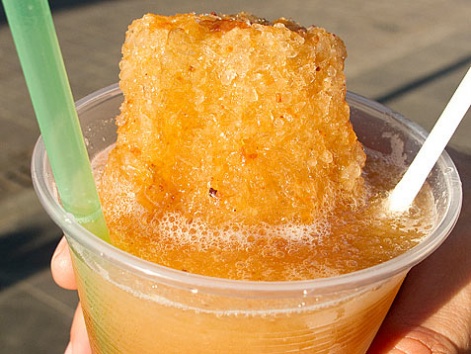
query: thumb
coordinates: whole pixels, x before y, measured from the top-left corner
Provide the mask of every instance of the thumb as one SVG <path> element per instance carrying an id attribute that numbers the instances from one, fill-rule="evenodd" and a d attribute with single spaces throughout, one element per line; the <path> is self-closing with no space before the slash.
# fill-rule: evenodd
<path id="1" fill-rule="evenodd" d="M 425 327 L 407 327 L 405 324 L 396 326 L 387 322 L 381 329 L 372 345 L 368 351 L 369 354 L 447 354 L 460 353 L 455 345 L 446 337 L 437 332 Z"/>

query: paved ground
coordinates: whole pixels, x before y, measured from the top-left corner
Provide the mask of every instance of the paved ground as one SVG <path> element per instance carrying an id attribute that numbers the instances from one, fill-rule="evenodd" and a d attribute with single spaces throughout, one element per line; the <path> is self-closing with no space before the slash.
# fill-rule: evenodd
<path id="1" fill-rule="evenodd" d="M 97 89 L 117 81 L 117 68 L 124 31 L 131 20 L 147 12 L 169 14 L 192 11 L 199 12 L 219 11 L 229 13 L 245 10 L 268 18 L 284 16 L 294 18 L 304 25 L 315 24 L 323 26 L 345 39 L 349 52 L 347 66 L 348 86 L 350 90 L 380 101 L 430 129 L 471 62 L 471 3 L 467 0 L 381 0 L 370 2 L 360 0 L 344 1 L 338 0 L 212 1 L 170 0 L 160 1 L 64 1 L 52 1 L 55 23 L 74 95 L 77 99 Z M 41 209 L 32 190 L 29 174 L 29 160 L 38 130 L 9 31 L 4 21 L 0 21 L 0 353 L 62 353 L 67 342 L 69 325 L 77 299 L 74 293 L 59 289 L 52 282 L 48 267 L 50 256 L 61 234 Z M 471 121 L 469 112 L 450 145 L 467 154 L 471 154 Z"/>

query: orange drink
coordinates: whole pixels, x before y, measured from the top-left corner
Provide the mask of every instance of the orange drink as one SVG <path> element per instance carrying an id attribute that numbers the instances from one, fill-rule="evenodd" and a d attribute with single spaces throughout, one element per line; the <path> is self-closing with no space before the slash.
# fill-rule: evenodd
<path id="1" fill-rule="evenodd" d="M 240 280 L 223 278 L 224 268 L 247 271 L 228 251 L 211 270 L 210 263 L 203 261 L 214 256 L 213 252 L 190 249 L 180 257 L 196 257 L 197 261 L 186 263 L 195 268 L 201 263 L 204 270 L 175 269 L 145 260 L 104 242 L 83 228 L 63 210 L 56 196 L 54 183 L 43 144 L 40 139 L 33 155 L 32 169 L 34 184 L 38 195 L 48 213 L 63 230 L 71 248 L 79 291 L 93 352 L 102 353 L 365 353 L 386 314 L 408 270 L 433 252 L 449 234 L 458 216 L 461 202 L 461 186 L 457 172 L 449 156 L 444 152 L 427 181 L 422 197 L 402 222 L 408 238 L 403 238 L 385 224 L 380 228 L 370 228 L 368 237 L 346 244 L 346 240 L 331 243 L 330 254 L 322 253 L 311 259 L 307 252 L 298 254 L 308 259 L 303 267 L 285 272 L 296 252 L 294 245 L 281 255 L 274 252 L 259 256 L 253 264 L 261 269 L 260 262 L 271 262 L 272 273 L 282 273 L 283 277 L 241 275 Z M 377 183 L 379 192 L 384 194 L 402 171 L 420 148 L 426 136 L 421 128 L 385 107 L 354 94 L 347 94 L 350 116 L 354 129 L 368 156 L 365 170 Z M 93 159 L 114 144 L 116 139 L 115 119 L 123 99 L 119 88 L 114 85 L 89 95 L 76 104 L 90 155 Z M 384 161 L 402 161 L 394 175 L 384 164 L 374 168 L 377 155 Z M 396 254 L 388 252 L 375 259 L 370 240 L 380 248 L 400 249 Z M 423 215 L 421 226 L 413 218 L 418 214 Z M 178 252 L 171 252 L 175 263 L 179 261 Z"/>

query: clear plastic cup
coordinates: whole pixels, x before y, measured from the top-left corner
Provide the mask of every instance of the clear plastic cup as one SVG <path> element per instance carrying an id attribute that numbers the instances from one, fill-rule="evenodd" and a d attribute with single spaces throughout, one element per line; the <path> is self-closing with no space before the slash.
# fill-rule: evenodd
<path id="1" fill-rule="evenodd" d="M 80 226 L 60 205 L 43 143 L 39 138 L 33 155 L 32 172 L 35 189 L 45 209 L 65 233 L 70 246 L 81 300 L 93 353 L 286 353 L 290 352 L 329 353 L 364 353 L 370 344 L 408 271 L 431 253 L 443 242 L 454 226 L 460 211 L 462 197 L 460 180 L 455 167 L 449 156 L 444 152 L 428 179 L 436 199 L 437 223 L 428 236 L 417 246 L 394 259 L 367 269 L 336 277 L 308 281 L 264 282 L 238 281 L 207 277 L 174 270 L 145 261 L 124 252 L 104 242 Z M 424 130 L 384 106 L 349 92 L 347 99 L 351 107 L 351 119 L 360 141 L 368 148 L 391 154 L 391 139 L 402 142 L 408 159 L 412 159 L 426 137 Z M 91 158 L 114 142 L 116 137 L 114 121 L 122 101 L 122 94 L 116 84 L 94 93 L 77 102 L 77 108 Z"/>

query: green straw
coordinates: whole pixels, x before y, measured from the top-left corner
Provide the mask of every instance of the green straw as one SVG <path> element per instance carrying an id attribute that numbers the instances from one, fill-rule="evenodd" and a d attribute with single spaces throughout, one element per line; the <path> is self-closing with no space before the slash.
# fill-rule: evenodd
<path id="1" fill-rule="evenodd" d="M 82 134 L 76 110 L 54 27 L 50 10 L 47 0 L 2 0 L 28 88 L 33 106 L 39 125 L 61 201 L 65 210 L 74 216 L 79 223 L 105 241 L 109 241 L 109 236 L 92 173 L 89 159 Z"/>

